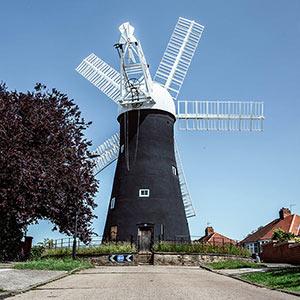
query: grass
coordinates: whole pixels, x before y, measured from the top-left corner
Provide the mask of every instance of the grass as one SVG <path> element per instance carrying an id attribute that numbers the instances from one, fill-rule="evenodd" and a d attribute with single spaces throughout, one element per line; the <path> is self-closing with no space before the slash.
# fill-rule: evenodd
<path id="1" fill-rule="evenodd" d="M 245 279 L 252 282 L 264 285 L 268 287 L 290 291 L 300 292 L 300 268 L 289 268 L 291 269 L 278 270 L 263 272 L 247 274 L 242 275 L 241 278 Z"/>
<path id="2" fill-rule="evenodd" d="M 81 269 L 92 268 L 93 266 L 90 262 L 83 260 L 73 260 L 69 258 L 70 259 L 62 259 L 46 258 L 48 259 L 32 260 L 25 262 L 15 264 L 14 267 L 16 269 L 21 269 L 42 270 L 49 270 L 66 271 L 70 271 L 74 269 L 80 268 Z"/>
<path id="3" fill-rule="evenodd" d="M 80 255 L 88 255 L 107 254 L 128 253 L 133 253 L 137 252 L 135 246 L 125 242 L 120 242 L 116 243 L 104 243 L 98 246 L 94 246 L 82 248 L 77 249 L 77 254 Z M 44 257 L 57 257 L 70 256 L 72 251 L 72 249 L 64 248 L 59 248 L 57 249 L 46 249 L 42 255 Z"/>
<path id="4" fill-rule="evenodd" d="M 250 257 L 250 253 L 247 249 L 228 244 L 222 246 L 216 245 L 207 244 L 195 242 L 191 243 L 186 243 L 165 242 L 156 243 L 153 247 L 154 252 L 161 252 L 192 253 L 215 254 L 224 254 L 240 256 L 245 257 Z"/>
<path id="5" fill-rule="evenodd" d="M 253 262 L 238 260 L 226 260 L 224 261 L 215 262 L 209 263 L 206 265 L 210 267 L 210 268 L 218 270 L 223 269 L 231 269 L 250 268 L 262 268 L 263 266 L 262 264 L 258 264 Z"/>

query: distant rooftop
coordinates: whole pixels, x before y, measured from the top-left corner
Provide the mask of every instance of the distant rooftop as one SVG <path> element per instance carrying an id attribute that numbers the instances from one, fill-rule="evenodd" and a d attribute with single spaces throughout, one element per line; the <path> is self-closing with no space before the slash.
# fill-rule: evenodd
<path id="1" fill-rule="evenodd" d="M 213 227 L 209 226 L 205 228 L 205 236 L 201 237 L 199 240 L 199 242 L 214 244 L 236 244 L 236 241 L 223 235 L 219 233 L 214 231 Z"/>
<path id="2" fill-rule="evenodd" d="M 281 208 L 279 212 L 279 218 L 276 219 L 272 221 L 266 225 L 262 227 L 252 234 L 251 234 L 245 238 L 245 239 L 240 242 L 241 244 L 255 242 L 265 240 L 271 240 L 274 230 L 279 229 L 279 228 L 286 232 L 291 233 L 292 233 L 297 236 L 300 234 L 300 216 L 295 214 L 291 214 L 291 211 L 287 208 Z"/>

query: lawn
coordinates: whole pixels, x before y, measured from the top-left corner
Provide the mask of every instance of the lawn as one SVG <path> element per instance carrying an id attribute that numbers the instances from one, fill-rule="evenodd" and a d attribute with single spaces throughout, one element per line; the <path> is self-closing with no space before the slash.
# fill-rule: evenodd
<path id="1" fill-rule="evenodd" d="M 16 263 L 14 266 L 15 269 L 26 269 L 45 270 L 69 271 L 79 268 L 81 269 L 92 268 L 93 266 L 91 263 L 85 260 L 60 259 L 59 259 L 47 258 L 49 259 L 32 260 L 25 262 L 20 263 Z"/>
<path id="2" fill-rule="evenodd" d="M 300 292 L 300 268 L 289 268 L 291 269 L 278 270 L 260 273 L 245 274 L 240 277 L 252 282 L 264 285 L 268 287 L 285 290 L 292 291 Z"/>
<path id="3" fill-rule="evenodd" d="M 206 265 L 212 269 L 220 270 L 218 269 L 231 269 L 250 268 L 262 268 L 263 266 L 262 264 L 258 264 L 253 262 L 238 260 L 224 260 L 226 261 L 222 261 L 209 263 Z"/>

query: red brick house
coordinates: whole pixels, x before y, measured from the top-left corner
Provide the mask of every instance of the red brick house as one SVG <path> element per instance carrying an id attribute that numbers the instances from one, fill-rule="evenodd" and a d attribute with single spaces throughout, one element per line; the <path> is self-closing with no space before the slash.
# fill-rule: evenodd
<path id="1" fill-rule="evenodd" d="M 225 236 L 221 234 L 214 231 L 213 227 L 209 226 L 210 227 L 206 227 L 205 232 L 205 236 L 201 237 L 199 240 L 199 242 L 212 244 L 215 245 L 219 245 L 232 244 L 234 245 L 238 243 L 236 241 Z"/>
<path id="2" fill-rule="evenodd" d="M 271 242 L 274 230 L 279 229 L 279 228 L 289 233 L 293 233 L 294 235 L 299 236 L 300 232 L 300 216 L 295 214 L 291 214 L 291 211 L 287 208 L 282 208 L 279 212 L 279 218 L 272 221 L 266 225 L 260 228 L 255 232 L 249 235 L 243 240 L 239 244 L 248 249 L 252 253 L 260 253 L 262 249 L 262 245 Z"/>

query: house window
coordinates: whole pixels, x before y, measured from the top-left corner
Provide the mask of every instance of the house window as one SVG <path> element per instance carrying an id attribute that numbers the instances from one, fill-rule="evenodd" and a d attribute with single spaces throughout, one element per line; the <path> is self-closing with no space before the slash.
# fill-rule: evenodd
<path id="1" fill-rule="evenodd" d="M 174 166 L 172 166 L 172 171 L 173 175 L 177 176 L 177 168 Z"/>
<path id="2" fill-rule="evenodd" d="M 122 144 L 120 148 L 120 152 L 123 153 L 124 151 L 124 144 Z"/>
<path id="3" fill-rule="evenodd" d="M 114 209 L 115 205 L 115 197 L 113 197 L 110 202 L 110 209 Z"/>
<path id="4" fill-rule="evenodd" d="M 113 242 L 114 241 L 117 239 L 117 226 L 111 226 L 110 233 L 110 238 Z"/>
<path id="5" fill-rule="evenodd" d="M 149 197 L 150 195 L 150 190 L 148 189 L 139 189 L 139 197 Z"/>

